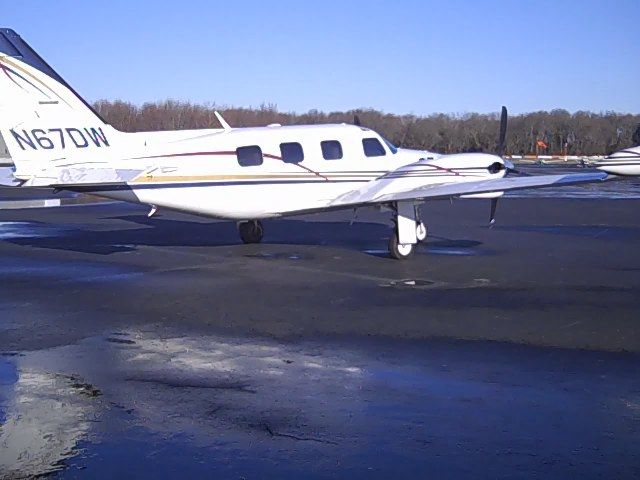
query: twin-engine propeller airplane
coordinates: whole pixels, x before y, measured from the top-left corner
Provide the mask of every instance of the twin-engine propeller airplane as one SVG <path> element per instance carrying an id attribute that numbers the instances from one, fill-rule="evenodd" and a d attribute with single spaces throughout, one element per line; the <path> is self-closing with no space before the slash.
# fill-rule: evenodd
<path id="1" fill-rule="evenodd" d="M 396 147 L 372 130 L 356 125 L 269 126 L 258 128 L 232 128 L 218 115 L 222 129 L 132 133 L 119 132 L 109 125 L 19 36 L 11 29 L 0 29 L 0 165 L 4 165 L 3 183 L 20 188 L 49 187 L 150 205 L 153 212 L 159 207 L 212 217 L 237 221 L 241 239 L 246 243 L 260 242 L 263 235 L 261 219 L 340 209 L 374 206 L 387 207 L 393 212 L 395 227 L 390 236 L 389 251 L 393 258 L 408 258 L 418 242 L 426 238 L 426 227 L 419 215 L 418 206 L 427 200 L 460 197 L 491 198 L 491 222 L 497 201 L 504 191 L 602 181 L 607 175 L 601 172 L 567 175 L 519 176 L 510 162 L 503 159 L 507 121 L 506 110 L 503 106 L 497 154 L 476 153 L 445 155 Z"/>

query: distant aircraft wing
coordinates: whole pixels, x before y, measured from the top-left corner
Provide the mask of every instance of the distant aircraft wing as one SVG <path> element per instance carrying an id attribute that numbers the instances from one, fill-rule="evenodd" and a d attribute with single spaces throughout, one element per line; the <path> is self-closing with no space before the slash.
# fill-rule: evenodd
<path id="1" fill-rule="evenodd" d="M 392 179 L 382 178 L 371 182 L 360 189 L 348 193 L 339 197 L 332 203 L 332 207 L 344 207 L 371 204 L 389 203 L 390 202 L 449 198 L 458 196 L 525 189 L 562 186 L 602 181 L 608 176 L 602 172 L 589 173 L 558 175 L 545 175 L 521 177 L 508 177 L 486 180 L 432 184 L 402 190 L 402 179 Z"/>

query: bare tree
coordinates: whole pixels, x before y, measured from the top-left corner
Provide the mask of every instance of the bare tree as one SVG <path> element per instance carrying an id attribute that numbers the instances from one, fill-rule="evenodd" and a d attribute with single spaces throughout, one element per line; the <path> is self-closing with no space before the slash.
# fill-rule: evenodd
<path id="1" fill-rule="evenodd" d="M 256 126 L 277 123 L 285 125 L 329 123 L 353 123 L 356 114 L 363 125 L 377 131 L 399 146 L 447 153 L 494 150 L 498 133 L 499 115 L 471 113 L 461 115 L 436 113 L 427 116 L 397 115 L 366 109 L 326 113 L 314 109 L 302 114 L 279 112 L 276 104 L 263 104 L 255 108 L 238 108 L 209 104 L 196 104 L 173 100 L 149 103 L 138 106 L 127 102 L 101 100 L 93 104 L 97 111 L 115 127 L 124 131 L 137 131 L 212 128 L 219 126 L 214 114 L 216 109 L 221 111 L 232 126 Z M 605 112 L 597 113 L 582 111 L 571 113 L 561 108 L 549 112 L 539 111 L 510 117 L 507 152 L 514 154 L 528 154 L 536 152 L 536 143 L 542 140 L 547 146 L 543 152 L 558 155 L 598 155 L 640 144 L 640 115 Z"/>

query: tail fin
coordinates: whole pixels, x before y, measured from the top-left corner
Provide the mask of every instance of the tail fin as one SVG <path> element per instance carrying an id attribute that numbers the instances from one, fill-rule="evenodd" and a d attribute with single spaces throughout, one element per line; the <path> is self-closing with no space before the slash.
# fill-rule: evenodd
<path id="1" fill-rule="evenodd" d="M 13 30 L 0 27 L 0 75 L 3 81 L 0 99 L 0 105 L 7 102 L 6 96 L 13 90 L 19 92 L 21 99 L 29 98 L 38 105 L 58 105 L 71 109 L 85 117 L 90 118 L 102 124 L 106 124 L 103 118 L 51 67 Z"/>
<path id="2" fill-rule="evenodd" d="M 15 32 L 10 29 L 0 29 L 0 151 L 0 164 L 14 164 L 14 176 L 20 178 L 28 177 L 31 172 L 50 166 L 54 162 L 80 158 L 89 159 L 103 158 L 111 149 L 119 133 L 105 122 L 96 111 Z"/>

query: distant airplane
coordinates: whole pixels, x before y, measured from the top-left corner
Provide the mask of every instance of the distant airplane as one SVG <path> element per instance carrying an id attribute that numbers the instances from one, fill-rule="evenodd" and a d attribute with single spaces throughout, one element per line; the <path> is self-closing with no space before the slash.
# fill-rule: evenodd
<path id="1" fill-rule="evenodd" d="M 260 219 L 367 206 L 385 207 L 392 211 L 395 225 L 389 240 L 389 254 L 398 260 L 409 257 L 417 243 L 427 237 L 427 229 L 419 214 L 418 206 L 427 200 L 459 197 L 492 198 L 490 220 L 493 222 L 497 200 L 505 191 L 602 181 L 607 175 L 601 172 L 565 175 L 517 176 L 513 164 L 503 158 L 507 121 L 506 108 L 502 109 L 500 132 L 496 154 L 474 153 L 443 155 L 431 152 L 398 148 L 374 131 L 359 125 L 270 126 L 255 128 L 233 128 L 217 113 L 222 129 L 129 133 L 119 132 L 109 125 L 13 30 L 0 28 L 0 166 L 5 165 L 0 174 L 4 184 L 20 188 L 49 187 L 149 205 L 153 214 L 157 208 L 172 209 L 205 216 L 238 221 L 239 234 L 244 243 L 260 243 L 264 230 Z"/>
<path id="2" fill-rule="evenodd" d="M 640 146 L 636 146 L 618 151 L 606 157 L 602 160 L 595 163 L 596 168 L 611 174 L 627 176 L 640 176 Z M 633 136 L 633 141 L 640 144 L 640 125 L 639 123 Z"/>

